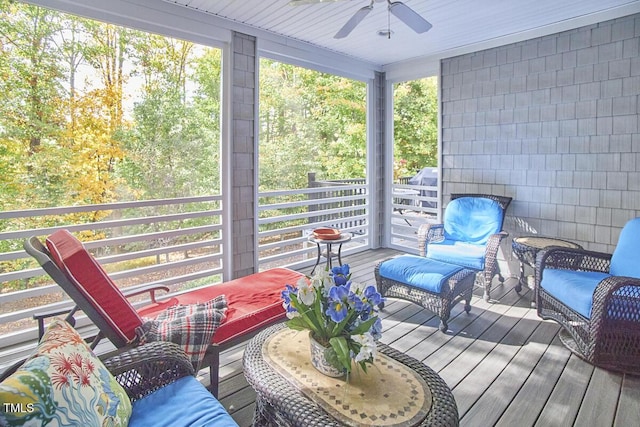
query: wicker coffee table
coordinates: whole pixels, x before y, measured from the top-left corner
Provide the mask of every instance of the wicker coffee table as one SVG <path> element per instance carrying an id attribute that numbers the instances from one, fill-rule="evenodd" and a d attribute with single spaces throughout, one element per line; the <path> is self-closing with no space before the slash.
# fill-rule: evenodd
<path id="1" fill-rule="evenodd" d="M 391 415 L 377 413 L 373 415 L 366 413 L 367 397 L 357 398 L 350 409 L 349 399 L 345 397 L 345 388 L 356 387 L 343 381 L 335 385 L 336 392 L 329 391 L 328 401 L 335 400 L 342 410 L 346 409 L 352 413 L 357 413 L 360 421 L 352 423 L 344 421 L 327 407 L 325 402 L 319 402 L 308 397 L 311 388 L 320 388 L 313 385 L 305 386 L 295 379 L 292 373 L 296 368 L 284 370 L 274 366 L 272 353 L 277 353 L 282 345 L 292 346 L 290 333 L 296 334 L 297 339 L 309 334 L 305 331 L 291 331 L 282 323 L 266 329 L 251 340 L 245 350 L 243 360 L 244 373 L 247 380 L 257 393 L 253 426 L 299 426 L 303 427 L 352 425 L 399 426 L 458 426 L 458 415 L 456 403 L 449 387 L 434 371 L 422 363 L 381 343 L 377 346 L 384 359 L 369 368 L 367 375 L 375 376 L 386 370 L 392 373 L 396 370 L 403 372 L 401 380 L 412 384 L 408 389 L 409 394 L 417 395 L 422 385 L 425 389 L 423 399 L 407 399 L 391 411 Z M 395 419 L 396 415 L 411 411 L 419 414 L 409 423 L 400 424 Z M 310 384 L 327 379 L 317 372 L 311 377 L 302 373 L 303 382 Z M 301 346 L 297 351 L 301 359 L 309 357 L 308 348 Z M 385 398 L 392 399 L 393 390 L 386 389 L 384 393 Z M 396 365 L 394 369 L 389 369 L 389 365 Z"/>

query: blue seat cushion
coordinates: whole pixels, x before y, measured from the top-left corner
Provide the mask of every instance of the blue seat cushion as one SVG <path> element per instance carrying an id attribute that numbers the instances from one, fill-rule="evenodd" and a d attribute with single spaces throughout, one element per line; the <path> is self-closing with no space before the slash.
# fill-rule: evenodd
<path id="1" fill-rule="evenodd" d="M 499 203 L 491 199 L 482 197 L 462 197 L 452 200 L 446 207 L 444 218 L 444 229 L 445 239 L 467 242 L 479 245 L 485 245 L 491 235 L 500 232 L 502 227 L 504 212 Z"/>
<path id="2" fill-rule="evenodd" d="M 449 278 L 462 269 L 462 267 L 414 255 L 403 255 L 401 256 L 384 262 L 380 265 L 379 272 L 381 276 L 399 282 L 434 293 L 439 294 L 443 286 Z"/>
<path id="3" fill-rule="evenodd" d="M 129 427 L 147 427 L 151 426 L 158 427 L 162 426 L 173 427 L 199 426 L 234 427 L 238 425 L 211 393 L 193 376 L 187 376 L 176 381 L 135 402 L 134 401 L 132 414 L 129 421 Z"/>
<path id="4" fill-rule="evenodd" d="M 426 256 L 430 259 L 442 262 L 454 264 L 476 270 L 483 270 L 485 263 L 485 255 L 486 249 L 485 245 L 480 245 L 476 244 L 445 239 L 439 242 L 430 242 L 426 247 Z"/>
<path id="5" fill-rule="evenodd" d="M 556 269 L 544 269 L 543 276 L 540 286 L 557 299 L 586 318 L 590 319 L 593 300 L 593 293 L 598 284 L 604 279 L 611 275 L 599 272 L 590 272 Z"/>

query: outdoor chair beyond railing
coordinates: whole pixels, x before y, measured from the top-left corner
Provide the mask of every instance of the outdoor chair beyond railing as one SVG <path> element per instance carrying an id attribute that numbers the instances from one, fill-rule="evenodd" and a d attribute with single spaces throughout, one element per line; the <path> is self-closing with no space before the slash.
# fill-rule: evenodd
<path id="1" fill-rule="evenodd" d="M 628 222 L 623 228 L 613 254 L 560 247 L 552 247 L 540 252 L 536 258 L 535 295 L 538 315 L 544 319 L 552 319 L 564 327 L 559 336 L 563 343 L 576 354 L 594 365 L 608 369 L 640 376 L 640 264 L 637 257 L 640 252 L 640 217 Z"/>
<path id="2" fill-rule="evenodd" d="M 484 287 L 484 299 L 489 301 L 492 281 L 496 273 L 501 283 L 505 281 L 498 271 L 497 254 L 502 239 L 508 236 L 507 232 L 503 231 L 505 213 L 512 199 L 511 197 L 485 194 L 451 194 L 451 201 L 446 207 L 442 224 L 422 224 L 418 232 L 418 244 L 421 255 L 433 260 L 457 265 L 477 271 L 476 281 Z"/>
<path id="3" fill-rule="evenodd" d="M 203 368 L 210 367 L 210 391 L 217 397 L 220 352 L 244 341 L 266 327 L 287 318 L 281 299 L 281 292 L 286 284 L 294 284 L 304 274 L 285 268 L 275 268 L 224 283 L 211 285 L 168 296 L 162 300 L 156 300 L 156 291 L 170 291 L 166 286 L 153 286 L 125 295 L 116 285 L 93 256 L 84 247 L 81 242 L 66 230 L 58 230 L 46 239 L 47 248 L 35 236 L 24 242 L 25 250 L 38 261 L 44 270 L 69 296 L 76 304 L 65 320 L 75 325 L 74 314 L 80 309 L 100 330 L 90 345 L 93 349 L 103 337 L 108 338 L 116 348 L 134 347 L 145 342 L 149 335 L 161 337 L 153 340 L 161 340 L 164 334 L 171 333 L 171 341 L 181 343 L 185 351 L 193 357 L 204 346 L 206 352 L 197 367 Z M 216 313 L 220 312 L 219 302 L 226 301 L 226 319 L 218 324 L 223 315 L 215 318 L 205 317 L 204 322 L 211 324 L 205 328 L 202 323 L 204 309 Z M 151 304 L 136 310 L 127 298 L 145 293 L 150 295 Z M 51 312 L 35 316 L 39 321 L 40 336 L 44 330 L 44 318 L 51 317 Z M 208 337 L 207 342 L 198 342 L 203 339 L 197 333 Z M 179 324 L 181 314 L 187 318 Z M 159 323 L 161 318 L 167 323 Z"/>

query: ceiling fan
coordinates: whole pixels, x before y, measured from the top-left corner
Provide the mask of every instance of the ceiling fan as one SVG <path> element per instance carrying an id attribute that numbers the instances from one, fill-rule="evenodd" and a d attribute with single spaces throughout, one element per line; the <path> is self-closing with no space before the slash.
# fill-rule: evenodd
<path id="1" fill-rule="evenodd" d="M 358 10 L 333 37 L 339 39 L 343 38 L 349 35 L 355 28 L 373 9 L 374 3 L 387 3 L 388 13 L 393 14 L 417 33 L 424 33 L 433 26 L 412 9 L 400 1 L 382 0 L 370 0 L 370 4 Z M 332 2 L 342 0 L 290 0 L 289 4 L 293 5 L 297 5 Z M 392 30 L 388 29 L 386 33 L 390 36 Z"/>

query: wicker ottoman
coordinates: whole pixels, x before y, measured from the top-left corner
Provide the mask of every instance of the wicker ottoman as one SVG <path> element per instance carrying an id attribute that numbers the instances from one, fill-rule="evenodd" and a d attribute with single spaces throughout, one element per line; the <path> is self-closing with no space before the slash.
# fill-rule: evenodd
<path id="1" fill-rule="evenodd" d="M 385 260 L 377 264 L 374 271 L 378 290 L 383 297 L 395 297 L 413 302 L 435 313 L 441 319 L 440 328 L 443 332 L 447 332 L 451 308 L 454 304 L 463 300 L 465 301 L 465 312 L 469 312 L 471 308 L 470 304 L 476 272 L 473 270 L 419 256 L 409 255 L 402 256 Z"/>

